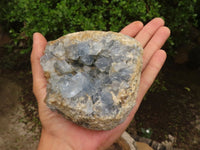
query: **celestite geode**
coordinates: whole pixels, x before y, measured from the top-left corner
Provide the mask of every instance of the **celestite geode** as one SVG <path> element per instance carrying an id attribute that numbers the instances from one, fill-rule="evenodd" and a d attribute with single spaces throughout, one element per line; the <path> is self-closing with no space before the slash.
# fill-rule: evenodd
<path id="1" fill-rule="evenodd" d="M 45 52 L 40 61 L 46 76 L 48 82 L 47 87 L 47 95 L 45 101 L 48 107 L 53 110 L 56 110 L 66 118 L 77 124 L 90 129 L 99 130 L 108 130 L 113 128 L 122 123 L 126 118 L 135 104 L 139 84 L 142 65 L 142 54 L 143 50 L 139 43 L 134 39 L 128 36 L 119 33 L 98 31 L 85 31 L 65 35 L 57 40 L 48 42 Z"/>

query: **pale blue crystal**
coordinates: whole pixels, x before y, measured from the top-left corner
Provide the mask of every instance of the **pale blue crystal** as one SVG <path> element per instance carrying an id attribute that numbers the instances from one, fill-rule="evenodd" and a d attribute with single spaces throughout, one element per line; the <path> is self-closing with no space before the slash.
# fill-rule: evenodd
<path id="1" fill-rule="evenodd" d="M 83 64 L 88 65 L 92 65 L 94 61 L 94 57 L 90 55 L 84 55 L 86 56 L 81 56 L 80 59 Z"/>
<path id="2" fill-rule="evenodd" d="M 64 58 L 65 56 L 65 50 L 62 42 L 58 43 L 55 47 L 53 51 L 52 49 L 52 54 L 57 57 Z"/>
<path id="3" fill-rule="evenodd" d="M 77 47 L 78 55 L 80 56 L 84 56 L 88 55 L 90 48 L 89 43 L 87 42 L 82 42 L 78 44 Z"/>
<path id="4" fill-rule="evenodd" d="M 102 91 L 101 95 L 101 99 L 102 103 L 106 106 L 112 105 L 114 103 L 112 97 L 112 95 L 107 91 Z"/>
<path id="5" fill-rule="evenodd" d="M 78 60 L 79 56 L 78 49 L 77 48 L 77 44 L 72 44 L 74 45 L 71 45 L 67 47 L 66 47 L 65 51 L 66 51 L 67 58 L 74 60 Z"/>
<path id="6" fill-rule="evenodd" d="M 111 59 L 106 57 L 104 57 L 97 59 L 97 61 L 95 62 L 95 66 L 102 72 L 103 72 L 109 69 L 112 61 Z"/>
<path id="7" fill-rule="evenodd" d="M 60 84 L 61 84 L 60 88 L 62 96 L 66 98 L 71 98 L 75 96 L 83 90 L 85 82 L 87 82 L 85 76 L 82 75 L 82 73 L 78 73 L 75 75 L 70 79 L 65 80 L 65 82 L 61 82 Z"/>
<path id="8" fill-rule="evenodd" d="M 60 60 L 56 61 L 56 63 L 54 65 L 56 73 L 57 72 L 60 74 L 64 74 L 69 73 L 73 71 L 72 66 L 68 64 L 65 60 Z"/>

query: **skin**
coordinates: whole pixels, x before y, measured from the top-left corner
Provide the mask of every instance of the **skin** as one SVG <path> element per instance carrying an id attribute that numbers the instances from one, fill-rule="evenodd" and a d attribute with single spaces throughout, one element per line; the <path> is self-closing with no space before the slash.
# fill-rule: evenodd
<path id="1" fill-rule="evenodd" d="M 33 38 L 33 46 L 31 56 L 31 61 L 33 77 L 33 91 L 38 103 L 39 111 L 39 115 L 42 125 L 42 132 L 39 145 L 37 150 L 68 150 L 72 149 L 77 150 L 87 149 L 88 150 L 105 149 L 111 145 L 126 129 L 130 123 L 138 109 L 140 105 L 145 94 L 152 84 L 164 63 L 166 59 L 166 52 L 160 49 L 166 41 L 170 34 L 170 30 L 164 25 L 164 21 L 160 18 L 156 18 L 147 23 L 144 27 L 142 22 L 136 21 L 128 25 L 120 31 L 121 33 L 133 37 L 140 42 L 144 49 L 143 58 L 143 66 L 137 99 L 136 104 L 127 118 L 124 122 L 115 128 L 111 130 L 107 131 L 96 131 L 87 129 L 79 126 L 65 119 L 59 114 L 56 112 L 52 112 L 46 105 L 44 101 L 46 94 L 46 84 L 47 82 L 44 76 L 44 73 L 40 64 L 40 58 L 44 53 L 45 47 L 47 43 L 46 39 L 39 33 L 34 33 Z"/>

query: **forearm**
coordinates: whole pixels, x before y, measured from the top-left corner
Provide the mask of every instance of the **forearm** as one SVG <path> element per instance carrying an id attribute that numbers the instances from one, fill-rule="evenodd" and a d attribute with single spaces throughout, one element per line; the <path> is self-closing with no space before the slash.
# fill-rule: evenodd
<path id="1" fill-rule="evenodd" d="M 42 132 L 40 140 L 38 147 L 38 150 L 73 150 L 73 148 L 67 143 L 63 140 L 61 139 L 59 139 L 53 136 L 48 134 L 43 130 L 42 131 Z"/>

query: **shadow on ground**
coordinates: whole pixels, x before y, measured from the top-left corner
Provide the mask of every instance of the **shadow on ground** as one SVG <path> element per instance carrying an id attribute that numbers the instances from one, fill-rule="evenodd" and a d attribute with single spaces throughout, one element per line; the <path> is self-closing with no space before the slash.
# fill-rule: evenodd
<path id="1" fill-rule="evenodd" d="M 164 91 L 161 90 L 157 93 L 149 93 L 146 97 L 138 111 L 136 115 L 136 120 L 137 130 L 140 135 L 145 135 L 141 132 L 141 128 L 148 129 L 149 127 L 152 131 L 152 135 L 151 138 L 155 140 L 160 142 L 166 140 L 169 134 L 176 138 L 175 146 L 187 150 L 199 150 L 200 144 L 200 97 L 200 70 L 196 69 L 191 69 L 186 65 L 168 64 L 163 68 L 162 78 L 165 82 L 164 86 L 168 89 Z"/>

